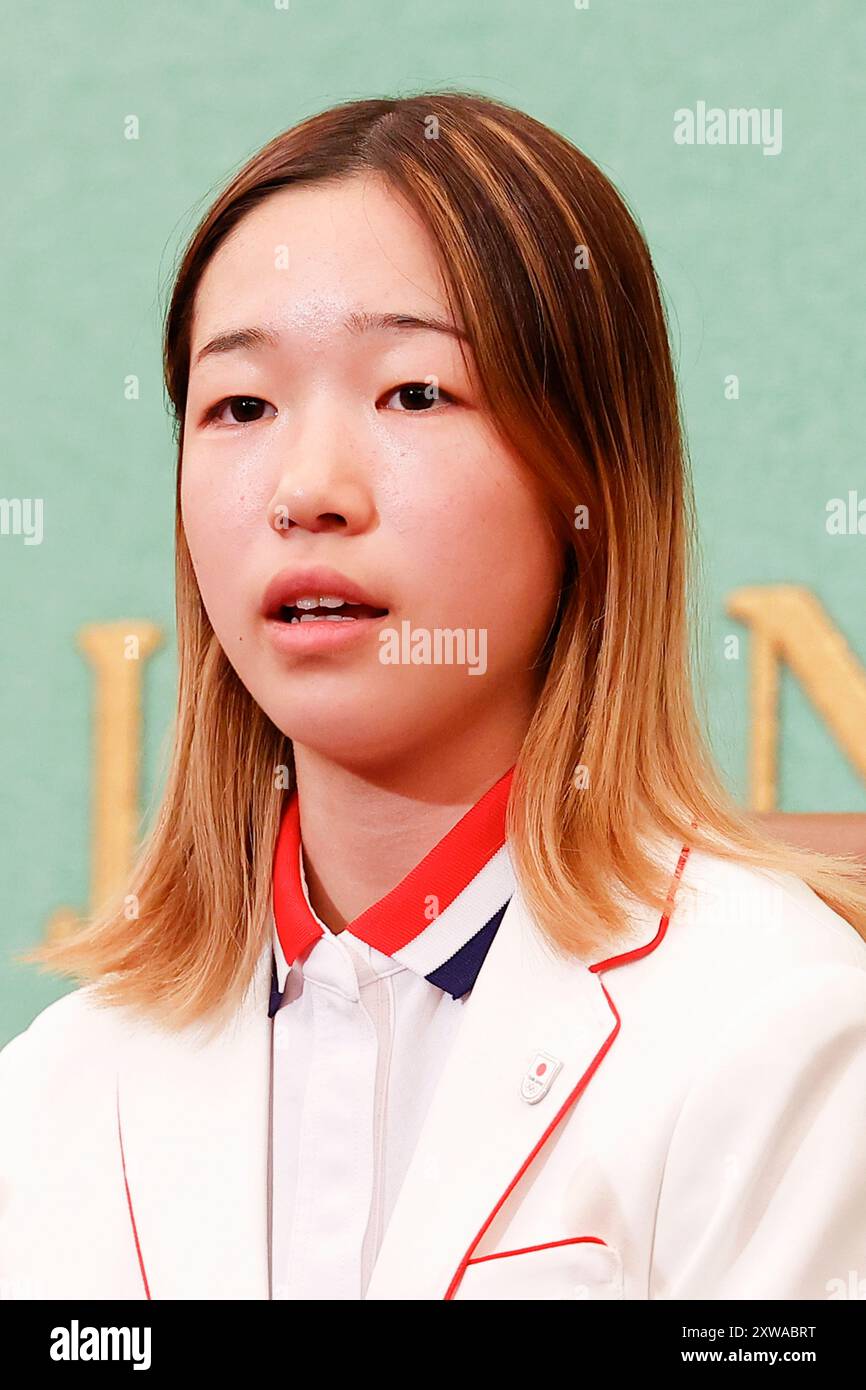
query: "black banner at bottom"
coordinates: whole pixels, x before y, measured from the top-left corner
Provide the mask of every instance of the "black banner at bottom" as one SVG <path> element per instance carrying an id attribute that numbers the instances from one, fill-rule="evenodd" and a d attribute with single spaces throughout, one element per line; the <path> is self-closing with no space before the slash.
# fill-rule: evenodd
<path id="1" fill-rule="evenodd" d="M 358 1333 L 384 1337 L 379 1349 L 409 1352 L 407 1363 L 390 1363 L 401 1377 L 428 1370 L 430 1337 L 455 1332 L 454 1316 L 466 1339 L 448 1358 L 456 1370 L 488 1370 L 504 1353 L 512 1374 L 521 1359 L 542 1361 L 531 1370 L 535 1376 L 550 1373 L 550 1359 L 576 1358 L 575 1373 L 596 1362 L 603 1368 L 663 1374 L 676 1367 L 796 1364 L 831 1374 L 857 1362 L 863 1343 L 863 1300 L 660 1302 L 568 1300 L 561 1312 L 524 1299 L 482 1340 L 469 1340 L 475 1319 L 462 1323 L 465 1314 L 400 1301 L 398 1322 L 393 1305 L 371 1303 L 369 1311 L 352 1313 L 352 1303 L 305 1303 L 301 1321 L 293 1314 L 295 1305 L 265 1302 L 0 1302 L 0 1329 L 7 1368 L 13 1355 L 21 1369 L 92 1375 L 106 1368 L 134 1373 L 263 1374 L 269 1379 L 291 1373 L 298 1357 L 305 1372 L 320 1354 L 329 1375 L 349 1374 L 365 1365 L 367 1340 L 346 1340 L 348 1318 L 359 1316 Z M 413 1344 L 415 1318 L 422 1327 L 421 1337 Z M 321 1338 L 322 1318 L 333 1336 Z"/>

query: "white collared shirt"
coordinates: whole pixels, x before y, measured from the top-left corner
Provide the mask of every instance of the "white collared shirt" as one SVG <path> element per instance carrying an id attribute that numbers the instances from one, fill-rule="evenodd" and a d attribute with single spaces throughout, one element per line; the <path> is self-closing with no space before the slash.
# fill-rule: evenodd
<path id="1" fill-rule="evenodd" d="M 473 985 L 517 882 L 505 837 L 505 813 L 513 768 L 503 775 L 394 889 L 337 934 L 313 912 L 305 876 L 297 796 L 286 805 L 275 854 L 273 943 L 276 990 L 272 1000 L 271 1277 L 273 1299 L 363 1299 L 394 1207 L 434 1093 L 465 1012 Z"/>
<path id="2" fill-rule="evenodd" d="M 435 1087 L 471 994 L 456 999 L 345 930 L 336 935 L 327 931 L 289 975 L 283 1004 L 273 1019 L 273 1210 L 272 1295 L 274 1299 L 362 1299 Z"/>

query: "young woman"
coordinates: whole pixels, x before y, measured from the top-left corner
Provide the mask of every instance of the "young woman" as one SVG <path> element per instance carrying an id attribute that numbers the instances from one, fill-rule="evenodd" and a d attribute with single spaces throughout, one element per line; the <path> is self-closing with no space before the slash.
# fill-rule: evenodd
<path id="1" fill-rule="evenodd" d="M 834 1298 L 866 1267 L 866 885 L 857 866 L 766 840 L 722 789 L 693 708 L 685 585 L 694 521 L 663 310 L 648 248 L 618 193 L 581 151 L 527 115 L 478 95 L 448 92 L 341 104 L 278 136 L 246 164 L 208 211 L 182 259 L 167 317 L 164 374 L 178 423 L 177 593 L 179 688 L 176 740 L 162 808 L 121 901 L 75 938 L 32 955 L 79 982 L 0 1053 L 0 1283 L 14 1297 L 327 1299 Z"/>

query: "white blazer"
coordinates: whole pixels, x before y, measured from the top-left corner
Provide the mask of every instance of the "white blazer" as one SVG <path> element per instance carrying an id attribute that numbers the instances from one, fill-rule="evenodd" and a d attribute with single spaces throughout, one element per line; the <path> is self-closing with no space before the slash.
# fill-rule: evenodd
<path id="1" fill-rule="evenodd" d="M 687 858 L 670 921 L 631 903 L 623 920 L 635 945 L 598 966 L 560 957 L 547 947 L 518 892 L 511 901 L 469 999 L 381 1247 L 366 1297 L 381 1300 L 842 1298 L 866 1296 L 866 943 L 798 879 L 749 869 L 694 850 Z M 96 1006 L 89 988 L 75 990 L 45 1010 L 0 1053 L 0 1293 L 6 1298 L 267 1299 L 269 1295 L 270 940 L 242 1005 L 229 1024 L 208 1040 L 196 1027 L 174 1036 L 122 1009 Z"/>

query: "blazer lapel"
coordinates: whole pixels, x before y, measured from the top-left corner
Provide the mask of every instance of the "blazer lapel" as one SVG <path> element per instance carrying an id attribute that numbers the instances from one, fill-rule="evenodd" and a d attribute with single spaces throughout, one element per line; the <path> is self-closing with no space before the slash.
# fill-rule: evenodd
<path id="1" fill-rule="evenodd" d="M 158 1299 L 266 1299 L 270 1297 L 268 1195 L 271 1045 L 271 1022 L 267 1015 L 272 949 L 269 939 L 241 1008 L 214 1036 L 193 1027 L 176 1036 L 144 1023 L 130 1031 L 118 1068 L 118 1182 L 125 1184 L 131 1239 L 136 1244 L 143 1296 Z"/>
<path id="2" fill-rule="evenodd" d="M 366 1294 L 367 1299 L 442 1299 L 517 1180 L 518 1175 L 555 1124 L 559 1113 L 608 1048 L 617 1027 L 597 978 L 580 961 L 556 959 L 546 951 L 519 894 L 514 893 L 478 977 L 419 1136 L 418 1143 L 392 1214 Z M 521 1082 L 540 1050 L 562 1063 L 546 1094 L 534 1104 L 521 1097 Z"/>
<path id="3" fill-rule="evenodd" d="M 600 979 L 601 972 L 650 951 L 662 938 L 668 921 L 632 902 L 623 922 L 633 935 L 633 949 L 592 967 L 573 957 L 557 956 L 541 935 L 518 890 L 507 909 L 466 1006 L 466 1012 L 441 1075 L 389 1223 L 367 1291 L 366 1299 L 450 1299 L 456 1296 L 469 1258 L 483 1250 L 483 1237 L 535 1155 L 579 1099 L 613 1044 L 621 1022 Z M 522 1084 L 540 1051 L 562 1063 L 547 1092 L 533 1104 L 522 1095 Z"/>

